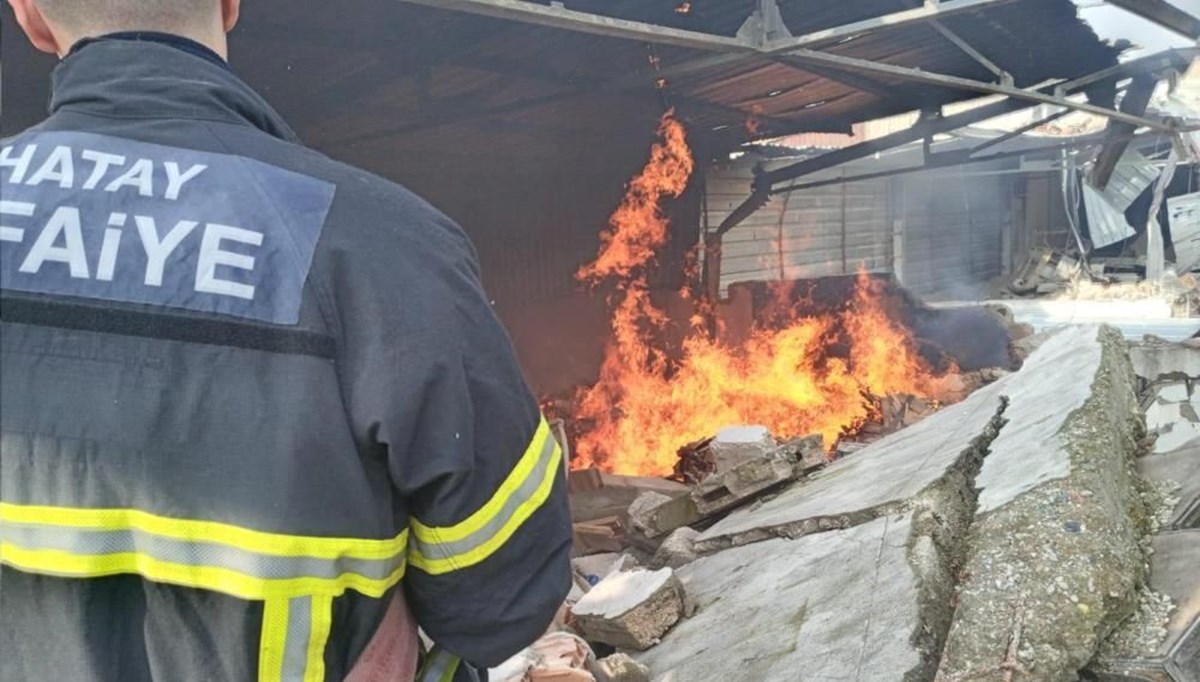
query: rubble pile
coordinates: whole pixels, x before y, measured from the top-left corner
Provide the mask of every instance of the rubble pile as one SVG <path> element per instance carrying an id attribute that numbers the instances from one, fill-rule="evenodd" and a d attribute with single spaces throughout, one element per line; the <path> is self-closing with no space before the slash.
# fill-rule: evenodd
<path id="1" fill-rule="evenodd" d="M 582 471 L 569 474 L 576 533 L 575 583 L 560 628 L 582 637 L 597 655 L 576 657 L 579 677 L 538 677 L 530 670 L 498 680 L 790 680 L 1062 682 L 1068 680 L 1200 682 L 1200 509 L 1200 398 L 1193 389 L 1200 378 L 1200 346 L 1148 340 L 1131 348 L 1114 329 L 1073 327 L 1035 337 L 1015 331 L 1014 340 L 1030 340 L 1022 369 L 964 373 L 958 401 L 945 406 L 898 395 L 881 400 L 876 426 L 829 449 L 819 436 L 779 442 L 762 426 L 732 425 L 681 449 L 673 480 Z"/>

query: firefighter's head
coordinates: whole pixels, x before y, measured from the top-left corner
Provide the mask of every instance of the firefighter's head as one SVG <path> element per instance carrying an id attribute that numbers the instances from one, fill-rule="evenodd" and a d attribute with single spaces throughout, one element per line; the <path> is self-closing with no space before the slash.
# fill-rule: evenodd
<path id="1" fill-rule="evenodd" d="M 43 51 L 64 56 L 78 40 L 122 31 L 154 31 L 183 36 L 198 41 L 226 57 L 226 34 L 237 23 L 241 0 L 9 0 L 18 22 L 34 46 Z"/>

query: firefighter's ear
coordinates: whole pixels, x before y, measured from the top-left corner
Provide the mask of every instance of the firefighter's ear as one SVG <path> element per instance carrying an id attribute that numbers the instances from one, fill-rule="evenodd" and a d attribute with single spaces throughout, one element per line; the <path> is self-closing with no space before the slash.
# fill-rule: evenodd
<path id="1" fill-rule="evenodd" d="M 41 51 L 61 56 L 67 52 L 65 48 L 60 47 L 59 41 L 34 0 L 9 0 L 18 23 L 34 47 Z"/>
<path id="2" fill-rule="evenodd" d="M 240 0 L 221 0 L 221 4 L 223 28 L 227 33 L 233 29 L 237 23 L 240 15 Z"/>

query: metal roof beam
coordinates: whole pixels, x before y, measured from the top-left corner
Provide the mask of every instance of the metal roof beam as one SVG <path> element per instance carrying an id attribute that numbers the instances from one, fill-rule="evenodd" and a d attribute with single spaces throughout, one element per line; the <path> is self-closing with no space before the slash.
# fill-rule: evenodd
<path id="1" fill-rule="evenodd" d="M 1136 130 L 1133 125 L 1124 122 L 1112 120 L 1107 125 L 1107 139 L 1099 154 L 1089 179 L 1096 189 L 1104 191 L 1120 159 L 1127 149 L 1129 136 Z M 1158 82 L 1157 75 L 1145 74 L 1135 78 L 1122 99 L 1120 105 L 1120 110 L 1137 115 L 1142 115 L 1146 110 Z"/>
<path id="2" fill-rule="evenodd" d="M 1014 0 L 945 0 L 941 2 L 927 1 L 922 7 L 897 12 L 803 35 L 792 38 L 770 42 L 763 46 L 763 52 L 770 55 L 785 54 L 793 50 L 854 37 L 860 34 L 886 28 L 892 28 L 944 18 L 968 11 L 975 11 Z"/>
<path id="3" fill-rule="evenodd" d="M 543 5 L 522 0 L 400 0 L 409 3 L 439 9 L 450 10 L 602 36 L 636 40 L 688 48 L 722 52 L 754 52 L 755 46 L 741 39 L 641 22 L 567 9 L 557 5 Z"/>
<path id="4" fill-rule="evenodd" d="M 1111 4 L 1152 22 L 1162 27 L 1184 36 L 1192 40 L 1200 39 L 1200 19 L 1195 16 L 1164 0 L 1107 0 Z"/>
<path id="5" fill-rule="evenodd" d="M 976 49 L 968 42 L 936 20 L 930 20 L 930 26 L 940 33 L 945 38 L 996 76 L 1003 83 L 1011 85 L 1013 81 L 1012 76 L 997 65 Z"/>
<path id="6" fill-rule="evenodd" d="M 1063 97 L 1036 90 L 1021 89 L 1008 85 L 973 80 L 906 67 L 897 66 L 804 49 L 790 52 L 789 57 L 798 61 L 816 63 L 869 74 L 876 74 L 953 89 L 973 91 L 990 94 L 1001 94 L 1012 98 L 1066 107 L 1143 127 L 1166 132 L 1174 130 L 1170 125 L 1123 112 L 1094 105 L 1084 102 L 1074 102 Z"/>
<path id="7" fill-rule="evenodd" d="M 910 128 L 834 151 L 759 175 L 755 179 L 752 194 L 728 216 L 714 232 L 716 238 L 727 232 L 763 206 L 768 201 L 774 184 L 800 177 L 906 144 L 943 132 L 955 130 L 971 124 L 1028 107 L 1025 102 L 1013 96 L 1002 100 L 949 116 L 922 120 Z M 1064 95 L 1080 92 L 1102 81 L 1123 76 L 1157 71 L 1172 65 L 1175 59 L 1188 56 L 1172 50 L 1122 64 L 1070 81 L 1042 88 L 1037 91 L 1041 94 L 1049 92 Z"/>

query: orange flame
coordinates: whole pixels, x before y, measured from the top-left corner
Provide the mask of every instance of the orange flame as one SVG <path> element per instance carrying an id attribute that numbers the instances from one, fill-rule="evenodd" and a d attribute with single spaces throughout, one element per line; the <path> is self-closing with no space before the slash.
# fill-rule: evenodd
<path id="1" fill-rule="evenodd" d="M 694 166 L 683 128 L 669 111 L 663 118 L 647 166 L 631 182 L 624 201 L 612 215 L 596 260 L 580 269 L 576 276 L 593 286 L 605 282 L 619 285 L 609 301 L 613 334 L 597 384 L 579 393 L 574 417 L 586 429 L 577 441 L 575 466 L 646 475 L 665 475 L 672 472 L 680 446 L 711 435 L 723 425 L 762 424 L 779 438 L 820 433 L 829 446 L 843 433 L 859 428 L 872 416 L 872 397 L 899 394 L 930 396 L 936 389 L 936 377 L 918 355 L 909 333 L 890 319 L 883 308 L 880 287 L 860 271 L 854 296 L 844 312 L 819 316 L 799 317 L 791 303 L 779 303 L 773 328 L 759 328 L 738 348 L 710 338 L 694 318 L 679 358 L 672 360 L 659 340 L 668 318 L 651 302 L 646 271 L 668 239 L 668 222 L 661 209 L 662 200 L 679 196 L 685 189 Z M 849 357 L 837 357 L 830 349 L 837 344 L 849 347 Z M 780 300 L 788 293 L 779 288 L 776 293 Z"/>

